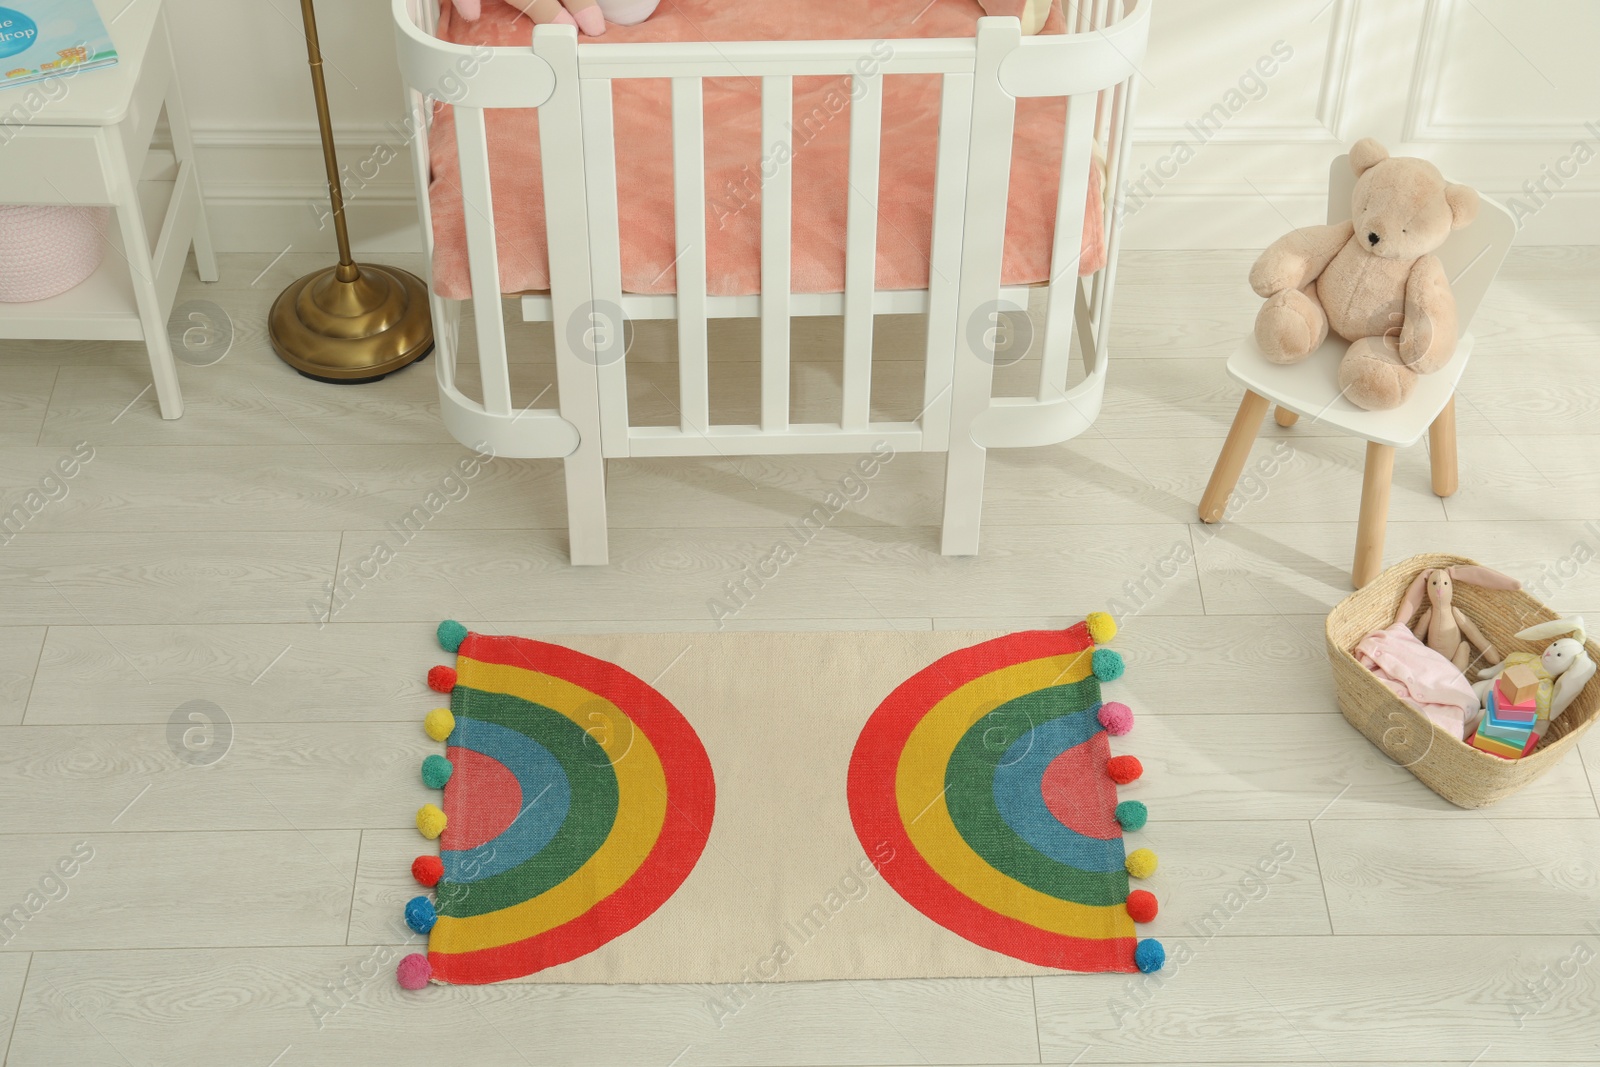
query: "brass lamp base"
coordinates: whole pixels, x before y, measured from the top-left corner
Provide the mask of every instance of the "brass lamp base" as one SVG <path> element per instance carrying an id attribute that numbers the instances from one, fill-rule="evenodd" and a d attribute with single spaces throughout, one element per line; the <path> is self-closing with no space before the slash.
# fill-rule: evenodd
<path id="1" fill-rule="evenodd" d="M 278 356 L 302 375 L 324 382 L 354 384 L 376 381 L 426 356 L 434 346 L 428 292 L 423 282 L 411 273 L 393 267 L 348 263 L 316 271 L 293 282 L 278 296 L 269 313 L 268 331 L 271 344 Z"/>

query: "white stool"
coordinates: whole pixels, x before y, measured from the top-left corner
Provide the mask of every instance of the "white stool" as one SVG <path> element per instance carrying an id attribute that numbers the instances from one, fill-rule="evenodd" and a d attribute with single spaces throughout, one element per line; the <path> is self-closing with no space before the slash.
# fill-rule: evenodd
<path id="1" fill-rule="evenodd" d="M 1469 360 L 1474 340 L 1467 329 L 1515 234 L 1515 220 L 1503 206 L 1484 197 L 1477 219 L 1453 233 L 1437 253 L 1450 280 L 1457 307 L 1460 337 L 1452 360 L 1437 372 L 1419 376 L 1414 392 L 1398 409 L 1368 412 L 1344 397 L 1338 382 L 1338 365 L 1349 343 L 1333 335 L 1304 361 L 1286 366 L 1269 362 L 1249 335 L 1228 360 L 1227 371 L 1246 391 L 1198 509 L 1201 520 L 1212 524 L 1221 518 L 1270 404 L 1277 404 L 1276 422 L 1287 428 L 1303 417 L 1368 440 L 1352 579 L 1358 589 L 1381 571 L 1395 448 L 1409 447 L 1429 431 L 1433 491 L 1442 498 L 1454 494 L 1458 484 L 1454 399 L 1455 388 Z M 1328 223 L 1349 220 L 1354 175 L 1346 155 L 1331 163 Z"/>
<path id="2" fill-rule="evenodd" d="M 0 305 L 0 338 L 33 339 L 143 340 L 147 347 L 162 418 L 177 419 L 183 406 L 166 325 L 190 246 L 194 248 L 200 278 L 215 282 L 218 272 L 203 209 L 190 129 L 174 72 L 173 54 L 160 0 L 131 0 L 125 6 L 96 0 L 119 56 L 119 64 L 0 92 L 0 204 L 111 205 L 117 221 L 102 267 L 80 285 L 49 300 Z M 171 155 L 150 153 L 151 137 L 164 105 L 173 146 Z M 147 220 L 160 220 L 153 243 Z"/>

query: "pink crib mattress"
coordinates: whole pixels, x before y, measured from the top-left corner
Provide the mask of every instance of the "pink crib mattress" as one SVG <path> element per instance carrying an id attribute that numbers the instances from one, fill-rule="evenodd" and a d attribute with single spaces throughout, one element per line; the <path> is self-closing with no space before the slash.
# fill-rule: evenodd
<path id="1" fill-rule="evenodd" d="M 803 3 L 769 0 L 665 0 L 651 19 L 634 27 L 610 26 L 598 43 L 695 40 L 882 39 L 972 36 L 983 11 L 976 0 L 818 0 Z M 707 209 L 707 284 L 710 295 L 746 295 L 760 292 L 760 80 L 721 77 L 704 81 Z M 849 81 L 837 76 L 794 79 L 792 292 L 844 291 L 849 122 Z M 653 79 L 613 83 L 623 290 L 635 293 L 670 293 L 676 290 L 669 82 Z M 939 77 L 904 75 L 885 78 L 876 282 L 884 290 L 927 288 L 941 86 Z M 550 288 L 536 109 L 500 109 L 486 112 L 501 291 L 510 293 Z M 1065 101 L 1027 98 L 1018 102 L 1003 272 L 1004 284 L 1040 283 L 1050 277 Z M 431 140 L 434 285 L 443 296 L 460 300 L 471 296 L 454 116 L 449 105 L 439 105 Z M 438 35 L 457 44 L 527 45 L 530 22 L 501 0 L 485 0 L 479 20 L 466 21 L 447 6 Z M 1091 274 L 1105 263 L 1099 167 L 1091 175 L 1079 274 Z M 1059 3 L 1042 32 L 1063 32 Z"/>

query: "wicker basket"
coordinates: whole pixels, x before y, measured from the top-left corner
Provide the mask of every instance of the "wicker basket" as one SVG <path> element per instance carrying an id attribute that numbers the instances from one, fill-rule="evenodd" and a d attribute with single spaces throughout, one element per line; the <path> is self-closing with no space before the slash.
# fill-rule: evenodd
<path id="1" fill-rule="evenodd" d="M 1518 760 L 1505 760 L 1477 750 L 1436 725 L 1401 700 L 1353 656 L 1352 650 L 1367 633 L 1390 625 L 1410 584 L 1423 569 L 1475 564 L 1471 559 L 1443 554 L 1423 554 L 1393 566 L 1337 605 L 1326 621 L 1326 640 L 1341 712 L 1369 740 L 1446 800 L 1463 808 L 1483 807 L 1509 796 L 1546 773 L 1572 749 L 1600 712 L 1600 673 L 1593 678 L 1551 727 L 1534 752 Z M 1534 643 L 1514 638 L 1514 632 L 1560 616 L 1523 591 L 1487 590 L 1461 582 L 1454 587 L 1454 603 L 1472 619 L 1503 655 L 1513 651 L 1541 652 L 1546 642 Z M 1585 642 L 1589 655 L 1600 663 L 1600 647 L 1592 640 Z"/>

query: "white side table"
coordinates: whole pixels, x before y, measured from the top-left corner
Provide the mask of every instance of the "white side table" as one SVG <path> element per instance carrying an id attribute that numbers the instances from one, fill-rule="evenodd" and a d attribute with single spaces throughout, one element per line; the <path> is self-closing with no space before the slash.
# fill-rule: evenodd
<path id="1" fill-rule="evenodd" d="M 143 340 L 147 347 L 162 418 L 175 419 L 182 415 L 182 400 L 166 324 L 191 244 L 202 281 L 216 281 L 218 271 L 203 208 L 190 129 L 175 74 L 171 45 L 161 0 L 95 0 L 119 54 L 119 64 L 54 79 L 65 91 L 48 82 L 0 90 L 0 204 L 111 205 L 116 219 L 104 262 L 94 275 L 70 291 L 44 301 L 0 305 L 0 338 L 35 339 Z M 151 139 L 164 106 L 171 135 L 172 153 L 151 153 Z"/>

